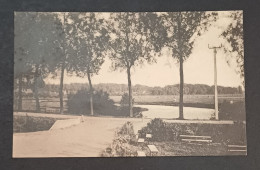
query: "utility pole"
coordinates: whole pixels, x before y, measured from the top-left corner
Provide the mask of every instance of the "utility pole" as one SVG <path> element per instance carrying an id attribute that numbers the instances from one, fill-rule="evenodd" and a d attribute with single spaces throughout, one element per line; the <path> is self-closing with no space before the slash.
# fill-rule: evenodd
<path id="1" fill-rule="evenodd" d="M 214 89 L 215 93 L 214 97 L 215 99 L 215 119 L 218 120 L 219 120 L 218 105 L 218 99 L 217 84 L 217 66 L 216 59 L 217 49 L 222 48 L 222 44 L 219 46 L 214 46 L 210 47 L 208 43 L 208 48 L 211 49 L 215 50 L 214 51 L 214 79 L 215 91 Z"/>

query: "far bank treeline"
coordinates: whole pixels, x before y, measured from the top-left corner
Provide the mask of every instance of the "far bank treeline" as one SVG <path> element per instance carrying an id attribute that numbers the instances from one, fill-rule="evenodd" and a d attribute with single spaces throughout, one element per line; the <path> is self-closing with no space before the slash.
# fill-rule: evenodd
<path id="1" fill-rule="evenodd" d="M 133 95 L 178 95 L 179 93 L 179 84 L 172 85 L 168 85 L 164 87 L 153 87 L 142 85 L 137 84 L 132 87 L 133 93 Z M 128 91 L 128 86 L 125 84 L 103 83 L 99 84 L 97 84 L 93 85 L 93 88 L 98 91 L 101 90 L 108 93 L 111 96 L 121 96 Z M 214 86 L 211 86 L 203 84 L 184 84 L 184 94 L 187 95 L 205 95 L 214 94 Z M 55 84 L 46 84 L 44 87 L 39 90 L 40 95 L 40 97 L 43 93 L 45 97 L 58 97 L 59 91 L 59 85 Z M 76 93 L 78 90 L 85 89 L 89 89 L 89 85 L 88 84 L 80 83 L 73 83 L 69 84 L 64 84 L 64 91 L 68 94 L 72 93 Z M 230 87 L 218 86 L 218 90 L 219 94 L 228 94 L 232 95 L 237 94 L 242 94 L 244 93 L 241 86 L 235 87 Z M 26 94 L 25 92 L 24 97 L 29 97 L 33 94 Z M 17 90 L 17 88 L 19 86 L 15 86 Z"/>
<path id="2" fill-rule="evenodd" d="M 192 53 L 194 42 L 212 26 L 219 18 L 218 12 L 211 12 L 188 11 L 184 12 L 167 12 L 163 13 L 145 12 L 94 13 L 72 12 L 53 13 L 45 12 L 15 12 L 14 17 L 14 78 L 18 83 L 17 97 L 14 98 L 18 100 L 18 110 L 22 110 L 23 93 L 29 89 L 33 92 L 36 105 L 35 111 L 40 113 L 40 107 L 39 96 L 40 92 L 45 86 L 44 79 L 51 75 L 60 79 L 59 87 L 60 113 L 63 113 L 63 105 L 64 83 L 64 74 L 73 74 L 84 79 L 88 80 L 90 107 L 91 115 L 94 115 L 93 102 L 93 91 L 98 87 L 93 87 L 93 77 L 99 73 L 102 65 L 105 61 L 105 57 L 109 57 L 111 61 L 111 68 L 115 71 L 117 70 L 125 72 L 127 79 L 127 90 L 129 98 L 129 116 L 133 118 L 133 108 L 132 97 L 134 91 L 132 87 L 132 73 L 135 67 L 147 64 L 156 64 L 157 58 L 161 56 L 164 48 L 168 49 L 172 57 L 177 63 L 179 67 L 179 87 L 173 86 L 165 87 L 165 93 L 174 93 L 179 95 L 179 118 L 183 120 L 183 95 L 189 93 L 199 93 L 194 90 L 200 88 L 191 88 L 184 84 L 184 63 Z M 226 43 L 224 52 L 229 55 L 229 59 L 235 59 L 239 67 L 238 73 L 243 77 L 243 42 L 242 11 L 234 11 L 229 13 L 228 17 L 233 21 L 229 26 L 220 36 L 225 39 Z M 159 88 L 149 91 L 154 94 L 161 93 Z M 211 94 L 213 90 L 208 90 Z"/>

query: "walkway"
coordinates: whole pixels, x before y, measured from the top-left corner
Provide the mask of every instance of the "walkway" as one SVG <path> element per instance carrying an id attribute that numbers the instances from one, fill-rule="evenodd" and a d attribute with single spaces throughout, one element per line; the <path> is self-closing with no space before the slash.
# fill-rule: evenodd
<path id="1" fill-rule="evenodd" d="M 85 122 L 75 126 L 68 128 L 46 131 L 27 133 L 17 133 L 13 135 L 13 157 L 17 158 L 20 157 L 86 157 L 98 157 L 103 150 L 112 143 L 115 133 L 116 129 L 122 127 L 122 125 L 128 121 L 132 122 L 134 126 L 136 131 L 146 125 L 149 120 L 145 120 L 134 118 L 115 118 L 107 117 L 109 118 L 99 117 L 85 117 Z M 57 115 L 61 118 L 66 118 L 66 115 Z M 46 115 L 51 116 L 57 118 L 57 116 L 48 114 Z M 47 116 L 44 114 L 40 114 L 37 116 Z M 69 115 L 68 118 L 72 118 Z M 76 118 L 78 116 L 73 116 Z"/>

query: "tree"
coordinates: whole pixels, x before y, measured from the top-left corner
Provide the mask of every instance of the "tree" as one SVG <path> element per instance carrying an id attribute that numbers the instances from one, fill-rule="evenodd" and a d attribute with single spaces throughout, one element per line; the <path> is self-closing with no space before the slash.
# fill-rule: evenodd
<path id="1" fill-rule="evenodd" d="M 107 45 L 110 38 L 108 32 L 105 28 L 105 23 L 101 16 L 97 13 L 72 13 L 70 17 L 71 22 L 70 25 L 73 26 L 76 31 L 74 37 L 73 48 L 75 53 L 75 57 L 73 57 L 73 60 L 70 60 L 71 64 L 71 69 L 76 72 L 78 77 L 83 77 L 87 76 L 90 90 L 89 89 L 90 96 L 89 94 L 90 100 L 90 109 L 91 115 L 94 115 L 93 108 L 93 87 L 91 79 L 93 75 L 98 74 L 99 71 L 104 61 L 104 57 L 106 56 Z"/>
<path id="2" fill-rule="evenodd" d="M 179 93 L 180 97 L 179 102 L 179 119 L 184 119 L 183 114 L 183 97 L 184 81 L 183 66 L 183 62 L 189 57 L 192 52 L 194 41 L 196 40 L 196 36 L 201 34 L 207 27 L 209 23 L 209 17 L 213 15 L 213 19 L 216 19 L 216 13 L 212 13 L 209 15 L 204 12 L 168 12 L 161 14 L 161 18 L 164 22 L 164 26 L 167 31 L 167 36 L 164 43 L 166 47 L 170 48 L 172 52 L 172 57 L 179 63 L 180 83 Z"/>
<path id="3" fill-rule="evenodd" d="M 35 98 L 36 104 L 36 112 L 40 112 L 40 105 L 38 92 L 38 88 L 44 86 L 43 78 L 48 75 L 55 65 L 56 61 L 54 56 L 57 52 L 56 46 L 54 42 L 57 38 L 56 29 L 57 18 L 51 13 L 25 12 L 16 12 L 15 15 L 15 54 L 14 58 L 15 62 L 15 75 L 23 76 L 27 78 L 27 86 L 32 89 Z"/>
<path id="4" fill-rule="evenodd" d="M 25 23 L 24 17 L 26 17 L 25 13 L 22 13 L 19 15 L 18 16 L 16 12 L 15 14 L 14 21 L 15 25 L 14 34 L 15 38 L 14 45 L 14 79 L 18 79 L 18 96 L 14 96 L 15 98 L 18 97 L 18 111 L 22 111 L 22 91 L 24 86 L 23 85 L 23 80 L 24 74 L 31 71 L 31 69 L 24 58 L 25 55 L 26 57 L 26 52 L 24 48 L 22 48 L 24 43 L 27 43 L 25 42 L 26 38 L 26 34 L 25 30 L 29 29 L 28 24 Z"/>
<path id="5" fill-rule="evenodd" d="M 128 81 L 129 105 L 129 116 L 133 117 L 132 89 L 131 74 L 131 69 L 135 66 L 142 64 L 146 61 L 149 63 L 156 62 L 155 54 L 160 51 L 160 43 L 158 48 L 152 41 L 153 33 L 149 28 L 149 23 L 155 21 L 156 15 L 152 13 L 140 13 L 124 12 L 119 13 L 112 13 L 110 16 L 112 22 L 110 23 L 109 28 L 111 32 L 112 42 L 111 40 L 110 47 L 111 51 L 110 58 L 112 61 L 112 66 L 113 70 L 122 70 L 120 71 L 126 70 L 127 74 Z"/>
<path id="6" fill-rule="evenodd" d="M 68 21 L 71 17 L 71 13 L 69 13 L 63 12 L 65 13 L 61 13 L 57 14 L 57 19 L 60 21 L 56 23 L 57 27 L 57 40 L 55 40 L 55 43 L 58 47 L 58 49 L 55 57 L 57 58 L 57 64 L 55 68 L 54 70 L 53 68 L 53 75 L 56 76 L 58 75 L 56 74 L 59 69 L 60 73 L 60 84 L 59 88 L 60 108 L 60 112 L 62 115 L 64 110 L 63 101 L 63 91 L 64 77 L 65 69 L 67 72 L 71 72 L 72 68 L 71 64 L 70 64 L 72 59 L 73 61 L 76 54 L 72 51 L 76 48 L 72 42 L 77 32 L 76 28 L 72 25 L 68 23 Z"/>
<path id="7" fill-rule="evenodd" d="M 225 45 L 224 52 L 232 56 L 235 56 L 238 67 L 239 68 L 238 73 L 240 74 L 241 78 L 244 78 L 244 58 L 243 31 L 243 12 L 241 11 L 232 11 L 229 16 L 232 20 L 232 21 L 227 28 L 221 35 L 223 38 L 226 39 L 230 47 L 226 46 Z M 243 81 L 243 86 L 244 84 L 244 79 Z"/>

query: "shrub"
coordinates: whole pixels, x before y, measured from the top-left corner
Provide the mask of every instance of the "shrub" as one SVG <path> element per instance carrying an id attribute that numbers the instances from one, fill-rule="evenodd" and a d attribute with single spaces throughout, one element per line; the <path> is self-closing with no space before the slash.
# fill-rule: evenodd
<path id="1" fill-rule="evenodd" d="M 230 102 L 225 100 L 220 106 L 219 113 L 219 118 L 222 120 L 245 120 L 246 116 L 245 109 L 245 102 L 241 101 L 234 102 L 230 101 Z"/>
<path id="2" fill-rule="evenodd" d="M 49 130 L 53 124 L 54 124 L 56 120 L 55 118 L 39 117 L 32 117 L 25 115 L 27 116 L 14 116 L 13 125 L 13 131 L 14 133 L 25 132 L 31 132 L 40 131 Z"/>
<path id="3" fill-rule="evenodd" d="M 109 94 L 108 93 L 101 90 L 102 91 L 95 91 L 93 94 L 93 106 L 94 114 L 105 115 L 118 116 L 122 116 L 126 117 L 129 116 L 129 107 L 119 107 L 114 105 L 114 101 L 109 98 Z M 90 114 L 90 95 L 89 91 L 85 89 L 81 89 L 74 94 L 68 94 L 68 99 L 67 103 L 68 107 L 68 112 L 72 114 Z M 135 117 L 141 113 L 143 111 L 148 110 L 143 108 L 137 107 L 133 107 L 133 112 Z M 127 97 L 121 97 L 124 98 L 123 101 Z"/>
<path id="4" fill-rule="evenodd" d="M 76 94 L 68 94 L 68 103 L 67 101 L 68 108 L 68 112 L 72 114 L 90 114 L 90 93 L 89 91 L 85 89 L 82 89 L 78 91 L 77 90 Z M 110 99 L 108 94 L 107 92 L 99 91 L 95 91 L 93 94 L 93 107 L 94 113 L 96 113 L 106 115 L 114 115 L 118 113 L 118 109 L 117 108 L 114 104 L 113 100 Z"/>
<path id="5" fill-rule="evenodd" d="M 135 152 L 130 144 L 132 141 L 134 137 L 134 135 L 133 124 L 130 122 L 128 122 L 122 126 L 119 130 L 116 135 L 116 137 L 111 145 L 111 147 L 106 148 L 106 150 L 101 153 L 101 156 L 108 157 L 119 156 L 123 157 L 130 156 L 135 156 Z"/>
<path id="6" fill-rule="evenodd" d="M 227 143 L 240 144 L 245 144 L 246 142 L 246 127 L 244 123 L 240 121 L 241 122 L 236 122 L 233 124 L 208 124 L 186 123 L 166 123 L 164 122 L 160 119 L 153 119 L 149 124 L 148 122 L 147 126 L 141 129 L 140 132 L 141 137 L 145 137 L 146 133 L 151 133 L 153 137 L 152 138 L 153 141 L 180 141 L 179 135 L 192 135 L 211 136 L 214 142 L 222 143 L 227 144 Z"/>
<path id="7" fill-rule="evenodd" d="M 125 116 L 129 116 L 129 97 L 128 93 L 124 93 L 122 96 L 121 100 L 120 101 L 120 111 L 121 113 L 125 113 L 124 117 Z M 137 117 L 142 117 L 141 114 L 142 111 L 146 111 L 149 110 L 144 108 L 138 107 L 133 107 L 133 113 L 134 115 L 132 116 Z M 134 99 L 132 99 L 132 102 L 134 106 Z"/>
<path id="8" fill-rule="evenodd" d="M 148 123 L 146 127 L 145 127 L 140 131 L 141 135 L 141 137 L 145 138 L 146 133 L 151 133 L 153 135 L 152 140 L 157 141 L 161 141 L 165 140 L 166 130 L 166 124 L 162 119 L 156 118 L 154 119 L 150 122 Z"/>
<path id="9" fill-rule="evenodd" d="M 124 93 L 122 96 L 121 100 L 120 101 L 120 106 L 123 107 L 129 107 L 129 97 L 128 93 Z M 134 97 L 132 100 L 132 104 L 134 105 Z"/>
<path id="10" fill-rule="evenodd" d="M 128 121 L 128 122 L 124 124 L 120 130 L 119 129 L 118 134 L 125 135 L 134 135 L 133 123 L 132 125 L 132 123 Z"/>

